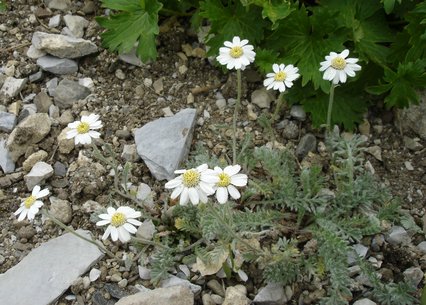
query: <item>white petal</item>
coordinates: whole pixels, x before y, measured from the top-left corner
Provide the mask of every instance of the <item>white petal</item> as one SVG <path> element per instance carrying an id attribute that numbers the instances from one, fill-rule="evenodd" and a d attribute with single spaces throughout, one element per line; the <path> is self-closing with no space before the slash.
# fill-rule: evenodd
<path id="1" fill-rule="evenodd" d="M 233 45 L 239 45 L 241 41 L 240 42 L 240 37 L 238 36 L 234 36 L 232 41 Z"/>
<path id="2" fill-rule="evenodd" d="M 91 138 L 100 138 L 100 133 L 96 131 L 90 130 L 89 129 L 88 133 Z"/>
<path id="3" fill-rule="evenodd" d="M 228 200 L 228 192 L 226 188 L 224 187 L 219 187 L 216 192 L 216 197 L 219 203 L 222 204 L 226 203 Z"/>
<path id="4" fill-rule="evenodd" d="M 231 177 L 231 184 L 235 185 L 240 187 L 245 186 L 247 185 L 248 177 L 247 175 L 243 174 L 238 174 Z"/>
<path id="5" fill-rule="evenodd" d="M 348 76 L 353 77 L 356 75 L 354 71 L 347 65 L 344 70 L 344 71 Z"/>
<path id="6" fill-rule="evenodd" d="M 113 226 L 108 226 L 105 231 L 102 237 L 103 240 L 107 239 L 111 232 L 111 227 Z"/>
<path id="7" fill-rule="evenodd" d="M 135 219 L 130 218 L 126 220 L 128 221 L 127 222 L 137 227 L 141 225 L 143 223 Z"/>
<path id="8" fill-rule="evenodd" d="M 233 185 L 229 185 L 227 188 L 228 191 L 230 195 L 233 199 L 239 199 L 241 196 L 239 192 Z"/>
<path id="9" fill-rule="evenodd" d="M 214 184 L 220 181 L 219 177 L 216 175 L 218 174 L 201 174 L 200 181 L 204 182 L 208 184 Z"/>
<path id="10" fill-rule="evenodd" d="M 340 56 L 344 59 L 349 55 L 349 51 L 350 50 L 346 49 L 345 50 L 341 52 Z"/>
<path id="11" fill-rule="evenodd" d="M 111 216 L 116 212 L 116 209 L 112 207 L 108 207 L 107 209 L 107 213 Z"/>
<path id="12" fill-rule="evenodd" d="M 201 172 L 208 169 L 208 165 L 207 164 L 203 164 L 201 165 L 196 168 L 198 171 L 199 172 Z"/>
<path id="13" fill-rule="evenodd" d="M 113 241 L 117 241 L 118 239 L 118 231 L 116 227 L 114 226 L 109 226 L 111 233 L 111 238 Z"/>
<path id="14" fill-rule="evenodd" d="M 273 67 L 273 71 L 276 73 L 279 73 L 280 72 L 280 68 L 278 64 L 273 64 L 272 69 Z"/>
<path id="15" fill-rule="evenodd" d="M 46 189 L 44 189 L 40 191 L 39 191 L 37 195 L 34 196 L 38 199 L 46 196 L 49 195 L 49 191 L 46 187 Z"/>
<path id="16" fill-rule="evenodd" d="M 200 189 L 205 193 L 207 194 L 205 195 L 210 195 L 214 193 L 213 185 L 208 183 L 202 182 L 200 182 L 199 185 Z"/>
<path id="17" fill-rule="evenodd" d="M 83 133 L 85 134 L 81 134 L 76 137 L 76 139 L 79 138 L 79 142 L 82 144 L 91 144 L 92 140 L 91 136 L 87 133 Z"/>
<path id="18" fill-rule="evenodd" d="M 41 208 L 43 206 L 43 202 L 38 200 L 34 202 L 32 206 L 33 208 L 33 206 L 37 208 Z"/>
<path id="19" fill-rule="evenodd" d="M 103 220 L 96 222 L 96 226 L 102 226 L 110 223 L 110 220 Z"/>
<path id="20" fill-rule="evenodd" d="M 340 71 L 339 72 L 339 78 L 341 83 L 345 83 L 347 79 L 347 77 L 346 73 L 342 70 Z"/>
<path id="21" fill-rule="evenodd" d="M 133 234 L 137 232 L 137 230 L 134 226 L 129 223 L 125 223 L 124 225 L 123 223 L 123 228 L 130 233 L 132 233 Z"/>
<path id="22" fill-rule="evenodd" d="M 268 78 L 264 80 L 263 85 L 266 87 L 270 85 L 274 82 L 274 78 L 272 77 L 273 78 Z"/>
<path id="23" fill-rule="evenodd" d="M 331 63 L 328 61 L 323 62 L 319 63 L 321 64 L 321 66 L 319 70 L 320 72 L 321 70 L 321 72 L 327 69 L 331 66 Z"/>
<path id="24" fill-rule="evenodd" d="M 16 215 L 20 214 L 23 210 L 24 208 L 25 210 L 25 206 L 23 205 L 19 207 L 17 211 L 14 212 L 14 215 Z"/>
<path id="25" fill-rule="evenodd" d="M 117 228 L 118 233 L 118 237 L 119 239 L 122 243 L 126 243 L 130 241 L 131 239 L 130 233 L 128 231 L 127 232 L 123 226 L 121 226 Z"/>
<path id="26" fill-rule="evenodd" d="M 186 205 L 188 203 L 189 199 L 188 189 L 189 188 L 185 187 L 182 192 L 180 196 L 180 200 L 179 204 L 182 205 Z"/>
<path id="27" fill-rule="evenodd" d="M 232 42 L 228 41 L 225 41 L 224 44 L 226 47 L 232 48 L 233 46 Z"/>
<path id="28" fill-rule="evenodd" d="M 190 189 L 189 187 L 189 197 L 192 204 L 197 205 L 199 202 L 199 196 L 198 192 L 196 188 L 191 187 Z"/>
<path id="29" fill-rule="evenodd" d="M 18 218 L 18 221 L 22 221 L 27 215 L 28 211 L 27 209 L 23 209 Z"/>
<path id="30" fill-rule="evenodd" d="M 40 191 L 41 187 L 38 185 L 34 186 L 34 187 L 32 191 L 32 196 L 36 197 L 37 199 L 37 195 Z"/>
<path id="31" fill-rule="evenodd" d="M 74 122 L 68 124 L 67 127 L 72 129 L 76 129 L 80 124 L 82 122 L 78 121 L 74 121 Z"/>
<path id="32" fill-rule="evenodd" d="M 72 129 L 72 130 L 67 131 L 66 136 L 67 139 L 71 139 L 77 136 L 78 134 L 77 130 L 76 129 Z"/>
<path id="33" fill-rule="evenodd" d="M 109 214 L 100 214 L 97 216 L 101 219 L 107 220 L 111 220 L 111 215 Z"/>
<path id="34" fill-rule="evenodd" d="M 208 199 L 207 194 L 203 191 L 200 189 L 199 188 L 198 192 L 200 200 L 203 203 L 207 203 Z"/>
<path id="35" fill-rule="evenodd" d="M 165 188 L 169 189 L 178 187 L 178 186 L 182 185 L 182 176 L 177 177 L 179 178 L 175 178 L 169 181 L 165 184 Z"/>
<path id="36" fill-rule="evenodd" d="M 185 186 L 181 185 L 179 186 L 173 190 L 172 194 L 171 195 L 171 199 L 176 199 L 182 192 L 184 188 L 184 187 Z"/>
<path id="37" fill-rule="evenodd" d="M 230 176 L 232 176 L 236 174 L 241 170 L 241 166 L 237 164 L 238 165 L 232 165 L 225 167 L 224 172 L 225 173 L 229 175 Z"/>
<path id="38" fill-rule="evenodd" d="M 330 67 L 331 68 L 329 68 L 324 72 L 323 79 L 328 80 L 332 80 L 336 75 L 336 71 L 335 69 Z"/>

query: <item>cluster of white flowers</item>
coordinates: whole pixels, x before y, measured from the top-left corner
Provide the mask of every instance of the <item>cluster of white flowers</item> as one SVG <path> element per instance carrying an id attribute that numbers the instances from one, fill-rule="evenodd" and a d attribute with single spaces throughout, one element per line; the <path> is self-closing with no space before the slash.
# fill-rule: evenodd
<path id="1" fill-rule="evenodd" d="M 250 42 L 246 39 L 241 40 L 237 35 L 230 41 L 224 41 L 224 47 L 219 48 L 219 54 L 216 58 L 220 64 L 224 65 L 228 70 L 237 69 L 244 70 L 250 63 L 254 62 L 256 54 L 253 46 L 248 44 Z M 325 71 L 323 75 L 323 79 L 331 81 L 335 84 L 346 82 L 347 76 L 351 77 L 355 77 L 355 72 L 361 70 L 361 66 L 357 65 L 358 58 L 347 58 L 350 51 L 346 49 L 339 54 L 332 52 L 325 57 L 325 61 L 320 63 L 321 65 L 320 72 Z M 273 89 L 283 93 L 287 88 L 291 88 L 295 80 L 300 77 L 299 69 L 291 65 L 278 64 L 274 63 L 272 67 L 273 72 L 267 74 L 263 84 L 268 90 Z"/>
<path id="2" fill-rule="evenodd" d="M 217 201 L 222 204 L 226 203 L 228 201 L 229 195 L 234 199 L 239 199 L 241 195 L 236 187 L 242 187 L 247 185 L 248 176 L 244 174 L 239 174 L 241 167 L 240 165 L 231 165 L 224 168 L 216 167 L 213 170 L 208 168 L 207 164 L 203 164 L 195 168 L 178 170 L 174 172 L 180 175 L 165 184 L 165 188 L 170 189 L 174 189 L 171 195 L 172 200 L 180 196 L 180 205 L 186 205 L 190 200 L 193 205 L 196 205 L 200 202 L 207 203 L 208 197 L 216 193 Z"/>

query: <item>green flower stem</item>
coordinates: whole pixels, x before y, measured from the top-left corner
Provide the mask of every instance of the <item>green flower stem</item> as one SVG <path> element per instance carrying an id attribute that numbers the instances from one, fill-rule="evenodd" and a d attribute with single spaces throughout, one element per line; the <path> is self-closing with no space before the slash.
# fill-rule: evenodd
<path id="1" fill-rule="evenodd" d="M 42 213 L 57 225 L 66 231 L 98 247 L 102 252 L 106 253 L 109 257 L 113 258 L 117 258 L 112 252 L 107 249 L 102 245 L 90 239 L 83 236 L 78 233 L 72 228 L 66 225 L 52 215 L 44 209 L 42 209 Z"/>
<path id="2" fill-rule="evenodd" d="M 336 85 L 332 83 L 330 89 L 329 97 L 329 101 L 327 115 L 326 128 L 326 132 L 327 134 L 330 132 L 331 128 L 331 118 L 332 110 L 334 99 L 334 90 L 336 86 Z"/>
<path id="3" fill-rule="evenodd" d="M 275 110 L 272 117 L 272 124 L 274 123 L 277 118 L 279 114 L 279 112 L 283 103 L 284 103 L 284 92 L 281 92 L 279 96 L 278 95 L 277 104 Z"/>
<path id="4" fill-rule="evenodd" d="M 235 165 L 237 161 L 236 144 L 237 124 L 237 120 L 238 112 L 240 107 L 241 95 L 241 70 L 237 68 L 237 99 L 234 110 L 233 121 L 233 143 L 232 141 L 233 147 L 232 146 L 233 152 L 233 165 Z"/>

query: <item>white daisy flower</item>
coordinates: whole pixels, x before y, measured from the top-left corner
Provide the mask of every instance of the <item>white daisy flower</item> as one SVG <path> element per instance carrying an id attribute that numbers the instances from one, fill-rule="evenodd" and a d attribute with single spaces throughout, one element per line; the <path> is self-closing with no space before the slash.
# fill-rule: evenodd
<path id="1" fill-rule="evenodd" d="M 225 65 L 228 70 L 234 69 L 239 69 L 244 70 L 248 65 L 254 61 L 256 53 L 252 50 L 255 48 L 251 45 L 248 45 L 249 40 L 245 39 L 241 41 L 239 36 L 235 36 L 232 41 L 233 42 L 227 41 L 224 42 L 225 47 L 221 47 L 219 50 L 220 55 L 216 57 L 220 64 Z"/>
<path id="2" fill-rule="evenodd" d="M 283 93 L 287 88 L 291 88 L 293 86 L 293 82 L 301 75 L 297 73 L 300 70 L 292 65 L 285 66 L 284 64 L 273 64 L 272 69 L 273 67 L 273 73 L 269 73 L 265 76 L 267 77 L 264 81 L 264 85 L 268 90 L 271 89 L 278 90 Z"/>
<path id="3" fill-rule="evenodd" d="M 319 64 L 321 64 L 320 72 L 325 71 L 323 75 L 323 79 L 331 81 L 335 84 L 341 83 L 345 83 L 347 79 L 347 76 L 354 77 L 355 75 L 355 71 L 361 71 L 361 66 L 357 64 L 359 58 L 347 58 L 350 50 L 346 49 L 339 54 L 332 52 L 324 58 L 327 59 Z"/>
<path id="4" fill-rule="evenodd" d="M 214 184 L 218 182 L 219 179 L 212 170 L 208 168 L 207 164 L 203 164 L 195 168 L 187 170 L 184 169 L 175 171 L 175 174 L 181 174 L 181 175 L 171 180 L 165 184 L 165 188 L 170 189 L 174 189 L 170 197 L 174 199 L 180 196 L 180 205 L 186 205 L 190 200 L 193 205 L 197 205 L 199 202 L 206 203 L 208 196 L 214 193 Z"/>
<path id="5" fill-rule="evenodd" d="M 66 133 L 66 138 L 69 139 L 75 138 L 75 145 L 80 144 L 78 143 L 85 144 L 91 144 L 92 138 L 100 138 L 100 133 L 93 130 L 103 128 L 102 122 L 99 119 L 99 115 L 93 114 L 87 115 L 89 116 L 84 115 L 81 117 L 81 121 L 76 121 L 68 124 L 68 127 L 72 129 Z"/>
<path id="6" fill-rule="evenodd" d="M 122 206 L 117 209 L 110 207 L 107 208 L 107 214 L 100 214 L 98 217 L 102 219 L 96 223 L 97 226 L 101 226 L 109 224 L 105 232 L 102 237 L 103 240 L 107 239 L 110 234 L 113 241 L 119 240 L 123 243 L 129 242 L 131 238 L 130 234 L 135 234 L 137 231 L 137 227 L 143 223 L 135 219 L 141 217 L 141 212 L 136 211 L 132 208 L 126 206 Z"/>
<path id="7" fill-rule="evenodd" d="M 219 179 L 219 181 L 215 184 L 216 196 L 217 199 L 220 204 L 225 204 L 228 200 L 228 193 L 234 199 L 238 199 L 241 197 L 240 193 L 235 186 L 242 187 L 247 185 L 248 177 L 244 174 L 238 174 L 241 169 L 241 165 L 231 165 L 224 168 L 223 170 L 219 167 L 215 167 L 214 171 Z"/>
<path id="8" fill-rule="evenodd" d="M 18 221 L 24 220 L 26 216 L 30 221 L 34 219 L 35 215 L 39 212 L 39 209 L 43 206 L 43 202 L 39 200 L 37 199 L 39 199 L 48 195 L 49 195 L 49 191 L 47 188 L 42 190 L 40 186 L 37 185 L 33 188 L 31 196 L 27 197 L 21 204 L 19 208 L 15 213 L 14 211 L 14 215 L 18 215 L 19 213 Z"/>

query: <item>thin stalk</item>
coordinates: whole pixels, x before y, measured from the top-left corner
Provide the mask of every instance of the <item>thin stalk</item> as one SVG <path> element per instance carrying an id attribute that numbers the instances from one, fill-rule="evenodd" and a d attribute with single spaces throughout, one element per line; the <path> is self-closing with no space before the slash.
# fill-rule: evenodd
<path id="1" fill-rule="evenodd" d="M 116 256 L 110 251 L 100 244 L 90 239 L 83 236 L 78 233 L 73 229 L 69 227 L 53 216 L 44 209 L 42 209 L 42 213 L 51 220 L 57 225 L 66 231 L 96 246 L 110 257 L 116 259 Z"/>
<path id="2" fill-rule="evenodd" d="M 278 115 L 282 105 L 284 102 L 284 92 L 281 92 L 277 100 L 277 104 L 274 112 L 272 118 L 272 124 L 274 123 L 277 118 Z"/>
<path id="3" fill-rule="evenodd" d="M 241 70 L 237 68 L 237 99 L 234 110 L 233 123 L 233 140 L 232 144 L 233 154 L 233 165 L 235 165 L 237 161 L 236 144 L 237 124 L 237 118 L 240 105 L 241 97 Z"/>
<path id="4" fill-rule="evenodd" d="M 328 109 L 327 113 L 326 130 L 326 131 L 327 136 L 330 132 L 331 128 L 331 118 L 332 110 L 334 99 L 334 90 L 336 86 L 336 85 L 332 83 L 330 88 L 329 99 Z"/>

